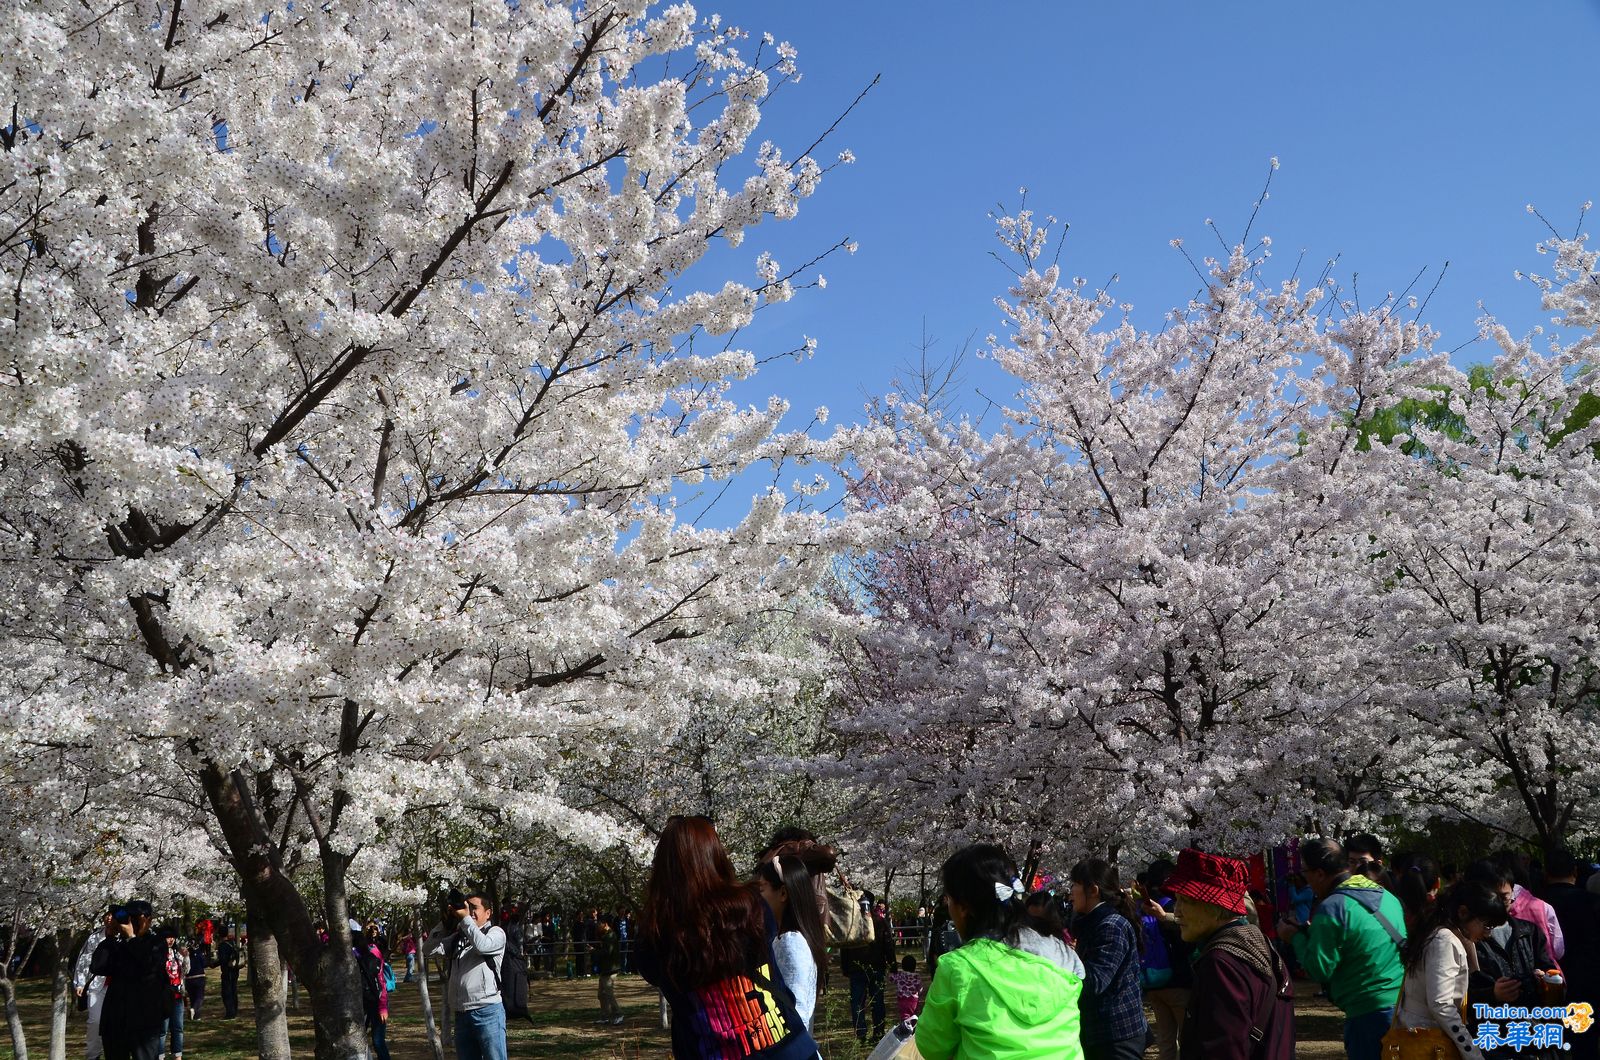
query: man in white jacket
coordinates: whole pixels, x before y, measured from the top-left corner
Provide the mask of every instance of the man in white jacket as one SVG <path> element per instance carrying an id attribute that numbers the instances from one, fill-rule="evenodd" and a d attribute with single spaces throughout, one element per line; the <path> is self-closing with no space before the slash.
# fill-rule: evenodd
<path id="1" fill-rule="evenodd" d="M 106 978 L 92 973 L 91 964 L 95 950 L 102 942 L 114 936 L 118 929 L 112 913 L 108 912 L 103 916 L 102 931 L 90 933 L 74 963 L 73 984 L 77 996 L 87 1000 L 86 1060 L 98 1060 L 103 1054 L 103 1044 L 98 1030 L 106 991 Z"/>
<path id="2" fill-rule="evenodd" d="M 506 933 L 492 923 L 492 906 L 485 896 L 476 893 L 463 898 L 453 891 L 446 923 L 435 928 L 428 936 L 426 954 L 445 956 L 448 969 L 447 999 L 455 1018 L 455 1040 L 457 1060 L 507 1060 L 506 1022 L 500 989 L 500 965 L 506 946 Z"/>

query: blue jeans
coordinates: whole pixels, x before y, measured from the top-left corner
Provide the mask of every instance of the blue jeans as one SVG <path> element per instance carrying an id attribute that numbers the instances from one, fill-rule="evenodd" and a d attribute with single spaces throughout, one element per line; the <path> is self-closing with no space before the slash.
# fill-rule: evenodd
<path id="1" fill-rule="evenodd" d="M 859 969 L 849 973 L 852 1024 L 859 1041 L 867 1041 L 867 1010 L 869 999 L 871 1003 L 874 1041 L 885 1033 L 885 993 L 884 974 L 881 970 L 871 971 Z"/>
<path id="2" fill-rule="evenodd" d="M 1383 1035 L 1389 1030 L 1393 1016 L 1393 1008 L 1387 1008 L 1378 1011 L 1345 1017 L 1343 1039 L 1348 1060 L 1381 1060 Z"/>
<path id="3" fill-rule="evenodd" d="M 170 1051 L 174 1054 L 181 1054 L 184 1047 L 184 1027 L 186 999 L 179 997 L 172 1002 L 172 1011 L 163 1028 L 163 1039 L 170 1035 Z"/>
<path id="4" fill-rule="evenodd" d="M 474 1009 L 456 1013 L 454 1034 L 457 1060 L 507 1060 L 505 1008 L 497 1002 Z"/>
<path id="5" fill-rule="evenodd" d="M 386 1042 L 386 1023 L 380 1016 L 376 1006 L 366 1007 L 365 1014 L 366 1023 L 373 1047 L 375 1060 L 390 1060 L 390 1056 Z"/>

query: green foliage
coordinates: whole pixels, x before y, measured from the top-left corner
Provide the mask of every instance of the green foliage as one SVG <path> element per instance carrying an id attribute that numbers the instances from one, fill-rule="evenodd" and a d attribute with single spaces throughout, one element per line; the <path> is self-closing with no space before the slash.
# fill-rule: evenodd
<path id="1" fill-rule="evenodd" d="M 1584 429 L 1600 414 L 1600 394 L 1591 391 L 1582 394 L 1573 409 L 1567 416 L 1562 427 L 1551 435 L 1551 444 L 1557 443 L 1573 432 Z M 1600 442 L 1593 447 L 1596 457 L 1600 459 Z"/>
<path id="2" fill-rule="evenodd" d="M 1418 427 L 1446 434 L 1450 437 L 1464 440 L 1467 435 L 1465 420 L 1450 410 L 1450 391 L 1442 386 L 1429 387 L 1440 396 L 1432 399 L 1407 398 L 1358 423 L 1359 438 L 1357 448 L 1363 452 L 1370 451 L 1374 439 L 1384 446 L 1392 445 L 1396 437 L 1405 434 L 1407 439 L 1400 448 L 1408 456 L 1429 456 L 1426 446 L 1414 436 Z M 1473 374 L 1477 373 L 1480 367 L 1474 367 Z M 1475 377 L 1474 389 L 1479 385 Z"/>
<path id="3" fill-rule="evenodd" d="M 1443 871 L 1447 866 L 1459 870 L 1476 860 L 1490 856 L 1492 852 L 1509 846 L 1524 847 L 1525 843 L 1513 841 L 1510 837 L 1483 823 L 1456 817 L 1445 817 L 1435 815 L 1419 828 L 1398 827 L 1393 831 L 1390 846 L 1391 855 L 1405 852 L 1420 853 L 1432 857 Z"/>
<path id="4" fill-rule="evenodd" d="M 1452 392 L 1442 384 L 1428 387 L 1439 396 L 1427 399 L 1409 397 L 1357 423 L 1359 438 L 1357 448 L 1363 452 L 1370 451 L 1374 440 L 1385 446 L 1392 445 L 1396 437 L 1405 435 L 1407 439 L 1400 448 L 1406 455 L 1426 458 L 1432 455 L 1427 446 L 1414 435 L 1417 429 L 1440 433 L 1456 441 L 1471 442 L 1471 436 L 1463 417 L 1450 409 Z M 1600 414 L 1600 394 L 1590 391 L 1582 394 L 1575 405 L 1564 413 L 1561 427 L 1549 433 L 1546 443 L 1553 446 L 1572 433 L 1588 427 Z M 1468 372 L 1469 388 L 1492 398 L 1498 396 L 1491 366 L 1473 365 Z M 1563 416 L 1560 407 L 1551 410 L 1552 417 Z M 1596 458 L 1600 460 L 1600 442 L 1593 447 Z"/>

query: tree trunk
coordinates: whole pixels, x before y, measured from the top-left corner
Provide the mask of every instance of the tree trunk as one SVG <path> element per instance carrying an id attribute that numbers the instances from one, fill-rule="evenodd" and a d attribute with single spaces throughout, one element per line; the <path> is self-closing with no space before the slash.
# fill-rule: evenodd
<path id="1" fill-rule="evenodd" d="M 1042 839 L 1036 837 L 1031 841 L 1021 873 L 1021 882 L 1026 890 L 1031 890 L 1038 875 L 1042 860 Z"/>
<path id="2" fill-rule="evenodd" d="M 422 917 L 419 913 L 413 916 L 412 927 L 412 936 L 417 948 L 419 998 L 428 1039 L 434 1060 L 445 1060 L 442 1039 L 434 1016 L 429 983 L 429 960 L 426 950 Z"/>
<path id="3" fill-rule="evenodd" d="M 329 942 L 313 966 L 313 977 L 307 979 L 307 988 L 311 998 L 317 1057 L 321 1060 L 367 1060 L 371 1055 L 358 968 L 351 935 L 346 872 L 350 859 L 324 843 L 319 844 L 323 873 L 324 909 L 328 923 Z"/>
<path id="4" fill-rule="evenodd" d="M 503 910 L 500 894 L 499 877 L 500 867 L 496 865 L 489 868 L 484 883 L 484 893 L 489 900 L 492 909 L 497 917 Z"/>
<path id="5" fill-rule="evenodd" d="M 0 995 L 3 995 L 6 1018 L 11 1039 L 14 1060 L 27 1060 L 27 1050 L 25 1033 L 16 1001 L 15 982 L 8 976 L 2 976 L 0 980 Z"/>
<path id="6" fill-rule="evenodd" d="M 232 858 L 247 905 L 275 939 L 278 949 L 293 971 L 296 983 L 304 986 L 311 1002 L 318 1060 L 371 1060 L 354 954 L 348 939 L 345 877 L 349 857 L 333 850 L 325 839 L 319 841 L 319 855 L 323 868 L 323 908 L 329 920 L 330 943 L 326 945 L 317 937 L 308 903 L 277 860 L 276 848 L 254 804 L 248 781 L 239 771 L 226 772 L 211 762 L 201 772 L 201 781 Z"/>
<path id="7" fill-rule="evenodd" d="M 66 1042 L 69 1014 L 74 1008 L 75 996 L 72 984 L 72 973 L 77 953 L 86 942 L 90 933 L 86 931 L 74 933 L 69 929 L 57 929 L 55 936 L 57 952 L 52 986 L 51 1005 L 51 1024 L 49 1044 L 49 1060 L 66 1060 Z"/>
<path id="8" fill-rule="evenodd" d="M 27 1060 L 26 1037 L 16 999 L 16 982 L 10 976 L 10 968 L 22 928 L 21 909 L 19 904 L 13 911 L 10 935 L 3 957 L 4 963 L 0 965 L 0 993 L 3 997 L 7 1022 L 13 1044 L 13 1060 Z M 38 943 L 37 931 L 31 939 L 18 967 L 19 971 L 26 968 Z"/>
<path id="9" fill-rule="evenodd" d="M 286 988 L 284 968 L 275 939 L 265 925 L 265 920 L 246 902 L 246 933 L 249 939 L 248 955 L 249 983 L 255 1018 L 259 1060 L 292 1060 L 286 1009 Z"/>

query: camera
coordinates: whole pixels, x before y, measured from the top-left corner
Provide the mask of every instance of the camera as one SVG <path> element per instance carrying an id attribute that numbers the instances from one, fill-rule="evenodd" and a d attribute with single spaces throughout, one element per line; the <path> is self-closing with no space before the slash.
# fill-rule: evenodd
<path id="1" fill-rule="evenodd" d="M 458 923 L 464 915 L 464 911 L 468 901 L 466 894 L 456 887 L 451 887 L 441 896 L 441 905 L 445 920 L 453 924 Z"/>
<path id="2" fill-rule="evenodd" d="M 130 923 L 131 917 L 130 911 L 126 906 L 120 905 L 112 905 L 109 911 L 111 917 L 116 924 L 121 925 Z"/>

